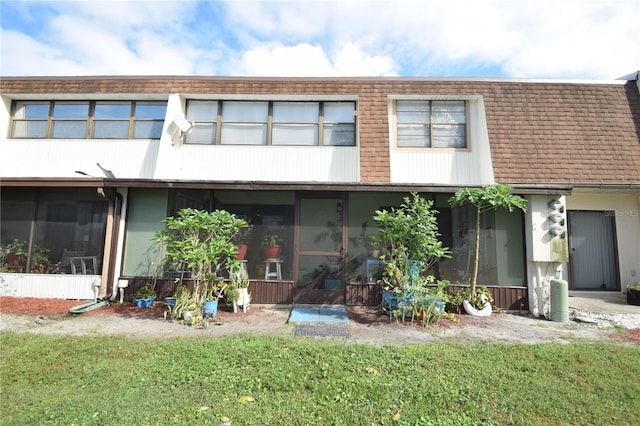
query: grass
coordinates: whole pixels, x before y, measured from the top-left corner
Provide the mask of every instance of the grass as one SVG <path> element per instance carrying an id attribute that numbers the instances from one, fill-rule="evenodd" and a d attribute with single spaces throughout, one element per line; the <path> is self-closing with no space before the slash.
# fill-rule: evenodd
<path id="1" fill-rule="evenodd" d="M 462 346 L 439 344 L 402 347 L 377 347 L 365 345 L 347 345 L 324 340 L 238 336 L 218 338 L 155 340 L 118 337 L 54 337 L 3 333 L 0 337 L 0 370 L 1 378 L 0 421 L 3 425 L 26 424 L 139 424 L 219 424 L 223 416 L 231 419 L 234 425 L 347 425 L 594 424 L 640 424 L 640 348 L 609 343 L 517 345 L 482 344 Z"/>

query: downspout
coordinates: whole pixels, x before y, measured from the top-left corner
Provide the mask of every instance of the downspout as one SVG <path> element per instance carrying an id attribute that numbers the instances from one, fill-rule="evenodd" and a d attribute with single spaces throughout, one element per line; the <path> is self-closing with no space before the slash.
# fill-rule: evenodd
<path id="1" fill-rule="evenodd" d="M 108 255 L 103 257 L 107 266 L 106 273 L 103 266 L 102 280 L 103 279 L 99 294 L 99 298 L 112 298 L 112 285 L 109 285 L 114 281 L 115 273 L 115 268 L 118 245 L 116 243 L 119 233 L 119 228 L 122 209 L 122 195 L 113 188 L 106 189 L 102 186 L 97 190 L 99 194 L 110 201 L 109 212 L 107 219 L 107 237 L 105 243 L 105 251 Z"/>

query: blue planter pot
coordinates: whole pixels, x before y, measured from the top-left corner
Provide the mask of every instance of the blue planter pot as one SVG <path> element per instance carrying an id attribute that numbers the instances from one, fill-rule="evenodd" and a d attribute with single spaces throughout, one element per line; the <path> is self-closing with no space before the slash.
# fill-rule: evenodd
<path id="1" fill-rule="evenodd" d="M 216 301 L 210 301 L 204 302 L 203 307 L 203 316 L 206 318 L 212 318 L 216 316 L 217 315 L 218 305 L 218 300 L 214 300 Z"/>
<path id="2" fill-rule="evenodd" d="M 165 302 L 164 300 L 165 305 L 169 308 L 174 308 L 176 304 L 176 299 L 173 297 L 172 297 L 165 298 Z"/>
<path id="3" fill-rule="evenodd" d="M 151 307 L 154 303 L 156 299 L 157 298 L 150 298 L 148 299 L 135 299 L 135 302 L 136 306 L 141 307 L 147 307 L 145 308 Z"/>

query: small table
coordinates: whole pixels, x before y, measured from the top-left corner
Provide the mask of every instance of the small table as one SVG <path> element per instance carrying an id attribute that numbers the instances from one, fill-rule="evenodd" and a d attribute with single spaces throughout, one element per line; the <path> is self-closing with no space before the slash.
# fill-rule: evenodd
<path id="1" fill-rule="evenodd" d="M 278 280 L 282 280 L 282 276 L 281 269 L 282 260 L 278 259 L 265 259 L 265 275 L 264 279 L 267 280 L 273 278 Z M 275 271 L 271 271 L 270 269 L 272 265 L 275 265 Z"/>

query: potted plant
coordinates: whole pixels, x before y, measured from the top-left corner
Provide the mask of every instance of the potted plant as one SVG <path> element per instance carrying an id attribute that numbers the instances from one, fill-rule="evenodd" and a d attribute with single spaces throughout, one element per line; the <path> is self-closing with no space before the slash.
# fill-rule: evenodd
<path id="1" fill-rule="evenodd" d="M 230 272 L 230 283 L 227 287 L 226 294 L 227 301 L 231 301 L 233 305 L 233 312 L 237 314 L 238 306 L 242 306 L 244 312 L 246 312 L 250 303 L 250 295 L 248 291 L 249 283 L 249 278 L 246 270 L 241 268 Z"/>
<path id="2" fill-rule="evenodd" d="M 640 306 L 640 281 L 635 283 L 634 283 L 627 286 L 626 295 L 627 293 L 627 303 L 631 305 L 635 305 Z"/>
<path id="3" fill-rule="evenodd" d="M 432 266 L 441 258 L 450 258 L 450 250 L 443 245 L 439 238 L 437 219 L 432 200 L 427 200 L 415 193 L 411 195 L 403 198 L 403 203 L 397 208 L 377 210 L 373 218 L 379 229 L 379 233 L 371 240 L 377 246 L 386 248 L 386 255 L 381 258 L 384 264 L 383 277 L 381 281 L 383 305 L 387 307 L 390 316 L 393 311 L 398 311 L 403 315 L 410 310 L 411 300 L 421 282 L 433 282 L 436 278 L 427 275 Z"/>
<path id="4" fill-rule="evenodd" d="M 17 239 L 14 240 L 2 247 L 0 251 L 0 257 L 2 257 L 2 270 L 9 272 L 23 272 L 26 264 L 26 260 L 28 252 L 27 243 L 24 241 Z"/>
<path id="5" fill-rule="evenodd" d="M 196 304 L 196 312 L 201 312 L 205 302 L 217 302 L 224 290 L 224 283 L 219 276 L 220 269 L 232 270 L 239 262 L 235 259 L 237 248 L 233 241 L 239 231 L 248 226 L 246 221 L 224 210 L 216 210 L 211 212 L 187 208 L 179 210 L 176 215 L 165 219 L 165 230 L 156 233 L 155 238 L 157 244 L 161 245 L 168 258 L 172 261 L 181 265 L 181 271 L 188 270 L 193 281 L 192 285 L 189 289 L 189 297 L 183 295 L 184 304 Z M 217 307 L 214 312 L 212 304 L 205 308 L 209 317 L 217 315 Z M 178 311 L 185 310 L 185 306 L 179 306 L 178 296 L 176 293 L 176 307 Z M 177 282 L 183 285 L 183 272 Z"/>
<path id="6" fill-rule="evenodd" d="M 265 255 L 266 259 L 278 259 L 280 255 L 281 248 L 280 244 L 284 241 L 278 234 L 274 233 L 270 233 L 263 236 L 263 248 Z"/>
<path id="7" fill-rule="evenodd" d="M 186 286 L 182 284 L 179 284 L 175 293 L 175 302 L 172 306 L 168 306 L 169 314 L 172 319 L 193 325 L 194 324 L 202 320 L 202 316 L 198 301 L 194 294 L 188 290 Z"/>
<path id="8" fill-rule="evenodd" d="M 225 292 L 227 285 L 222 279 L 216 277 L 212 277 L 208 286 L 205 292 L 204 297 L 202 304 L 203 318 L 212 318 L 216 317 L 218 309 L 218 305 L 220 297 L 222 297 Z"/>
<path id="9" fill-rule="evenodd" d="M 151 307 L 155 301 L 157 296 L 155 291 L 153 287 L 149 284 L 145 284 L 143 287 L 138 290 L 135 294 L 135 302 L 136 306 L 141 307 Z"/>
<path id="10" fill-rule="evenodd" d="M 449 299 L 447 303 L 447 312 L 455 314 L 460 314 L 464 313 L 463 301 L 471 299 L 469 287 L 458 287 L 449 291 Z"/>
<path id="11" fill-rule="evenodd" d="M 240 229 L 236 234 L 233 240 L 236 245 L 237 250 L 236 260 L 245 260 L 248 248 L 248 243 L 250 239 L 252 231 L 251 225 L 247 224 L 247 226 Z"/>

